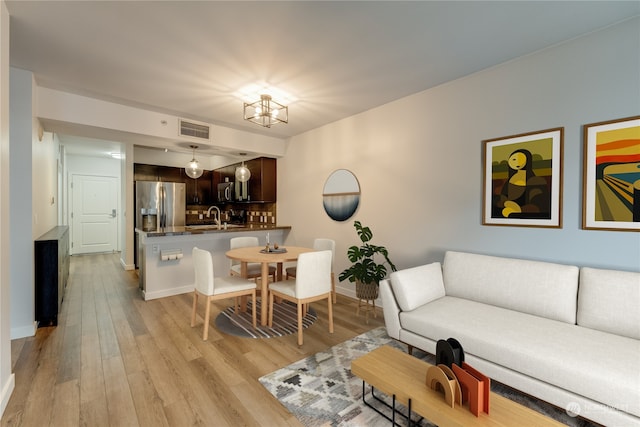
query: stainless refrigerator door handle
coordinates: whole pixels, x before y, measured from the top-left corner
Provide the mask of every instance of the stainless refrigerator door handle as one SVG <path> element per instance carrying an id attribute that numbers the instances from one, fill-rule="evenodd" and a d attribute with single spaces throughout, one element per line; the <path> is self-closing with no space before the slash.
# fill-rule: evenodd
<path id="1" fill-rule="evenodd" d="M 165 199 L 166 195 L 165 193 L 165 189 L 163 185 L 161 185 L 159 189 L 159 202 L 158 204 L 160 228 L 165 228 L 166 224 L 165 223 L 166 220 L 165 215 Z"/>

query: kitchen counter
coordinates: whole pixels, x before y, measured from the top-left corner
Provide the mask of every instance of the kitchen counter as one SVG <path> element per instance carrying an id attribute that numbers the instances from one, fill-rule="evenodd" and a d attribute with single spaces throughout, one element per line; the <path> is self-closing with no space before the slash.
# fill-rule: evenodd
<path id="1" fill-rule="evenodd" d="M 267 233 L 271 243 L 283 244 L 291 228 L 290 226 L 257 225 L 241 226 L 228 224 L 227 229 L 222 228 L 218 230 L 216 226 L 192 226 L 168 227 L 158 231 L 152 231 L 146 232 L 136 228 L 136 236 L 138 240 L 139 280 L 143 298 L 148 300 L 190 292 L 194 289 L 194 272 L 191 254 L 194 247 L 207 250 L 212 253 L 215 276 L 224 276 L 229 274 L 230 261 L 225 254 L 230 248 L 230 239 L 239 236 L 257 236 L 260 245 L 266 244 Z"/>
<path id="2" fill-rule="evenodd" d="M 210 233 L 243 232 L 247 231 L 251 232 L 256 231 L 285 230 L 290 230 L 291 226 L 258 225 L 252 224 L 248 225 L 228 224 L 227 223 L 226 228 L 223 224 L 219 230 L 216 225 L 199 225 L 167 227 L 157 231 L 148 231 L 146 232 L 139 229 L 134 230 L 139 233 L 145 233 L 147 237 L 171 236 L 178 235 L 211 234 Z"/>

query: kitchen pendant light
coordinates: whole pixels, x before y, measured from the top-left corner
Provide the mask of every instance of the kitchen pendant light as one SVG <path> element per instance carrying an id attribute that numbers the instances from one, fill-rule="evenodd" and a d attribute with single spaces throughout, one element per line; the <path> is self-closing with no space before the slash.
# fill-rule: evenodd
<path id="1" fill-rule="evenodd" d="M 190 178 L 197 179 L 203 175 L 203 170 L 200 166 L 198 161 L 195 158 L 195 150 L 199 146 L 194 145 L 189 146 L 193 149 L 193 157 L 191 161 L 187 165 L 185 168 L 185 172 Z"/>
<path id="2" fill-rule="evenodd" d="M 242 183 L 249 181 L 251 174 L 250 170 L 246 167 L 244 161 L 243 161 L 241 166 L 236 168 L 235 173 L 236 180 Z"/>

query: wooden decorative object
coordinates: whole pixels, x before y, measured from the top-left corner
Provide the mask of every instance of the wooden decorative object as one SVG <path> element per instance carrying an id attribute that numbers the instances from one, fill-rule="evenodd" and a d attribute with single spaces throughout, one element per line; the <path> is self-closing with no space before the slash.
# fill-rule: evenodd
<path id="1" fill-rule="evenodd" d="M 443 391 L 445 396 L 445 401 L 449 404 L 452 409 L 455 405 L 455 402 L 461 404 L 461 393 L 460 386 L 454 374 L 449 375 L 445 370 L 440 368 L 445 365 L 441 365 L 439 366 L 430 366 L 427 371 L 426 380 L 426 385 L 431 389 L 435 391 Z M 450 372 L 451 372 L 446 366 L 444 367 Z"/>
<path id="2" fill-rule="evenodd" d="M 449 378 L 450 382 L 453 382 L 454 388 L 453 393 L 454 391 L 454 399 L 455 403 L 462 405 L 462 393 L 461 389 L 460 384 L 451 368 L 445 365 L 437 365 L 445 374 Z"/>
<path id="3" fill-rule="evenodd" d="M 459 381 L 462 392 L 462 400 L 464 404 L 468 400 L 470 410 L 477 418 L 481 410 L 487 413 L 489 412 L 489 397 L 490 393 L 488 391 L 490 386 L 489 379 L 467 364 L 463 362 L 463 367 L 453 364 L 453 371 Z"/>

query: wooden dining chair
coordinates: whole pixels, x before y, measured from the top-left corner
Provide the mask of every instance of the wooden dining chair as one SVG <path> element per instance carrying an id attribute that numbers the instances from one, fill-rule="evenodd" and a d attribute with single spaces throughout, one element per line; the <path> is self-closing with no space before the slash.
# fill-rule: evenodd
<path id="1" fill-rule="evenodd" d="M 253 327 L 256 327 L 256 283 L 240 277 L 231 276 L 225 277 L 215 277 L 213 267 L 212 254 L 208 251 L 194 247 L 192 251 L 192 256 L 195 274 L 195 280 L 191 321 L 191 327 L 195 326 L 197 302 L 199 294 L 206 297 L 206 307 L 204 321 L 203 340 L 208 340 L 208 333 L 210 314 L 211 301 L 230 298 L 235 298 L 235 313 L 238 314 L 238 297 L 245 296 L 252 296 L 252 315 Z"/>
<path id="2" fill-rule="evenodd" d="M 333 271 L 333 266 L 335 251 L 335 241 L 330 239 L 322 238 L 316 238 L 313 242 L 313 246 L 312 246 L 315 251 L 328 250 L 332 251 L 331 270 L 331 284 L 332 300 L 335 305 L 337 300 L 336 296 L 335 279 L 335 275 Z M 296 278 L 297 265 L 295 266 L 291 266 L 285 269 L 286 279 Z"/>
<path id="3" fill-rule="evenodd" d="M 303 345 L 303 318 L 304 306 L 312 302 L 326 299 L 328 306 L 329 333 L 334 333 L 333 320 L 331 286 L 331 264 L 332 254 L 330 250 L 301 253 L 298 258 L 297 271 L 295 280 L 280 281 L 269 284 L 269 305 L 268 322 L 269 326 L 273 327 L 274 298 L 276 297 L 293 302 L 297 305 L 297 314 L 298 326 L 297 337 L 298 345 Z"/>
<path id="4" fill-rule="evenodd" d="M 244 247 L 255 247 L 259 246 L 259 242 L 258 237 L 252 236 L 244 236 L 242 237 L 235 237 L 230 239 L 230 249 L 234 249 Z M 247 276 L 246 278 L 258 281 L 261 277 L 261 263 L 247 263 Z M 231 260 L 230 273 L 233 276 L 241 276 L 241 262 L 236 260 Z M 269 264 L 269 276 L 271 276 L 274 282 L 276 279 L 276 267 Z"/>

